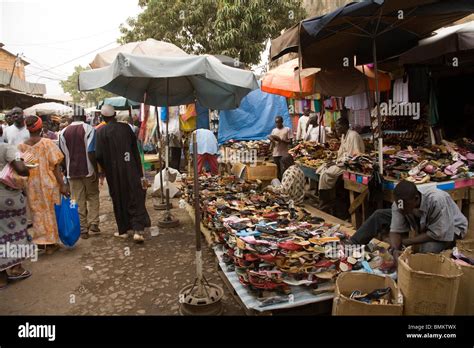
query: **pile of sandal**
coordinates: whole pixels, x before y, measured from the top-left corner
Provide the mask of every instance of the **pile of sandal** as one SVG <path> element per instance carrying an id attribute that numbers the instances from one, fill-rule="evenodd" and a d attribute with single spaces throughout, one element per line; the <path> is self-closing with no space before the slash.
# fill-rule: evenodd
<path id="1" fill-rule="evenodd" d="M 257 156 L 260 159 L 266 159 L 270 158 L 272 154 L 270 150 L 271 143 L 270 140 L 243 141 L 231 140 L 223 144 L 224 150 L 228 148 L 232 151 L 247 151 L 256 150 Z"/>
<path id="2" fill-rule="evenodd" d="M 415 183 L 420 184 L 432 181 L 439 182 L 463 178 L 468 178 L 473 176 L 474 168 L 474 153 L 468 149 L 459 146 L 454 143 L 443 141 L 443 145 L 435 145 L 413 148 L 409 146 L 403 149 L 399 146 L 387 146 L 383 148 L 384 158 L 384 177 L 388 179 L 397 180 L 407 180 Z M 372 173 L 373 165 L 377 160 L 377 153 L 373 152 L 369 154 L 354 156 L 348 159 L 345 164 L 347 169 L 359 173 L 368 174 Z"/>
<path id="3" fill-rule="evenodd" d="M 312 142 L 301 142 L 290 150 L 289 152 L 297 162 L 310 167 L 317 168 L 326 162 L 329 161 L 335 160 L 337 156 L 337 150 L 332 150 L 328 147 L 322 146 L 316 143 Z"/>
<path id="4" fill-rule="evenodd" d="M 287 199 L 271 192 L 263 191 L 257 183 L 249 183 L 232 176 L 224 177 L 200 177 L 200 198 L 203 224 L 212 232 L 215 242 L 221 245 L 223 253 L 222 259 L 229 271 L 234 270 L 238 276 L 241 283 L 253 290 L 276 292 L 286 294 L 290 293 L 290 286 L 309 286 L 316 290 L 321 283 L 333 282 L 339 273 L 353 270 L 368 269 L 389 273 L 393 271 L 394 263 L 389 253 L 384 250 L 374 248 L 368 252 L 351 245 L 343 245 L 348 237 L 340 230 L 340 226 L 326 223 L 323 219 L 313 216 L 303 208 L 296 207 Z M 185 195 L 191 203 L 192 197 L 192 182 L 188 180 Z"/>

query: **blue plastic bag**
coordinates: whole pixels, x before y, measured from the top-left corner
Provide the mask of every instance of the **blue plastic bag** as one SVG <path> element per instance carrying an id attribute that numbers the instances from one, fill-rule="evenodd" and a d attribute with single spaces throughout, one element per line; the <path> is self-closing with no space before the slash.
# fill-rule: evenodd
<path id="1" fill-rule="evenodd" d="M 77 204 L 75 202 L 71 202 L 70 198 L 62 196 L 60 205 L 55 205 L 55 210 L 59 237 L 63 244 L 69 247 L 73 247 L 80 237 L 80 233 L 81 233 L 79 216 Z"/>

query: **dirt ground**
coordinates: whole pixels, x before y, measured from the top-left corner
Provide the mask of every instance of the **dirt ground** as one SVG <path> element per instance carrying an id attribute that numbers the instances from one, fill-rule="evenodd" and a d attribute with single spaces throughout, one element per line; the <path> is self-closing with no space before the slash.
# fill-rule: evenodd
<path id="1" fill-rule="evenodd" d="M 10 283 L 9 287 L 0 292 L 0 315 L 179 315 L 178 293 L 181 289 L 195 280 L 195 247 L 194 226 L 186 210 L 178 208 L 177 200 L 174 201 L 173 215 L 180 220 L 180 227 L 169 229 L 160 228 L 158 237 L 153 237 L 147 231 L 145 243 L 139 246 L 131 240 L 123 240 L 113 236 L 116 228 L 111 202 L 106 186 L 101 188 L 100 226 L 102 233 L 86 240 L 80 239 L 73 249 L 62 248 L 53 255 L 40 254 L 37 262 L 27 261 L 24 266 L 34 274 L 29 279 Z M 223 299 L 224 315 L 244 315 L 243 311 L 233 299 L 216 272 L 215 257 L 203 239 L 203 267 L 205 277 L 211 282 L 222 286 L 225 292 Z M 147 207 L 154 227 L 163 212 L 153 210 L 153 202 L 150 196 L 147 200 Z"/>

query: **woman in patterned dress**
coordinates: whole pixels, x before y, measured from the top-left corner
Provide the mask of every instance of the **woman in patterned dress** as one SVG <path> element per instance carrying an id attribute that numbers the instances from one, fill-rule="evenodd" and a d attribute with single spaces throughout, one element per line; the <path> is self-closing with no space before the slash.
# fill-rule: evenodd
<path id="1" fill-rule="evenodd" d="M 0 183 L 0 245 L 1 249 L 0 258 L 0 289 L 6 288 L 9 280 L 18 280 L 27 278 L 32 274 L 23 268 L 21 264 L 25 256 L 18 253 L 15 255 L 11 254 L 11 250 L 27 249 L 31 250 L 31 238 L 27 232 L 26 204 L 26 200 L 21 191 Z M 14 171 L 18 174 L 25 177 L 29 174 L 28 169 L 20 158 L 20 154 L 15 146 L 2 143 L 0 145 L 0 170 L 3 170 L 6 165 L 10 164 Z"/>
<path id="2" fill-rule="evenodd" d="M 59 249 L 59 238 L 54 206 L 60 202 L 60 194 L 69 195 L 69 191 L 68 187 L 64 182 L 60 167 L 64 157 L 57 145 L 52 140 L 41 137 L 42 129 L 42 119 L 36 116 L 29 116 L 26 120 L 26 125 L 30 133 L 30 138 L 18 147 L 20 151 L 31 154 L 38 160 L 39 166 L 30 170 L 30 173 L 26 189 L 28 201 L 28 206 L 31 213 L 33 225 L 31 232 L 33 238 L 33 242 L 46 251 L 48 255 Z"/>

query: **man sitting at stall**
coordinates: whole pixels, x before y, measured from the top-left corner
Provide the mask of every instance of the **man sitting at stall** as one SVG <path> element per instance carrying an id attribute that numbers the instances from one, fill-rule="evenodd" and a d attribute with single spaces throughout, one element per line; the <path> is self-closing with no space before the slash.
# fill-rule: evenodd
<path id="1" fill-rule="evenodd" d="M 327 212 L 332 213 L 332 207 L 336 200 L 337 193 L 333 190 L 336 186 L 336 183 L 343 173 L 344 163 L 348 157 L 363 153 L 365 152 L 365 146 L 363 140 L 357 132 L 349 129 L 349 122 L 347 118 L 341 117 L 336 122 L 336 135 L 341 138 L 341 143 L 337 155 L 336 163 L 326 163 L 317 169 L 316 173 L 320 175 L 319 182 L 319 197 L 320 203 L 319 208 Z"/>
<path id="2" fill-rule="evenodd" d="M 288 196 L 294 203 L 298 205 L 303 203 L 305 192 L 304 188 L 305 182 L 305 177 L 303 172 L 298 165 L 295 165 L 294 161 L 292 156 L 288 154 L 282 157 L 281 162 L 283 173 L 283 177 L 281 182 L 276 185 L 268 186 L 268 190 Z"/>
<path id="3" fill-rule="evenodd" d="M 404 246 L 413 246 L 415 252 L 428 253 L 438 253 L 453 246 L 455 240 L 464 238 L 467 232 L 467 220 L 449 194 L 439 189 L 431 187 L 420 192 L 414 183 L 403 180 L 394 189 L 395 201 L 390 209 L 381 209 L 374 212 L 357 231 L 349 241 L 356 244 L 367 244 L 380 233 L 389 232 L 391 246 L 397 255 Z M 407 235 L 410 230 L 415 230 L 415 236 L 410 238 Z"/>

